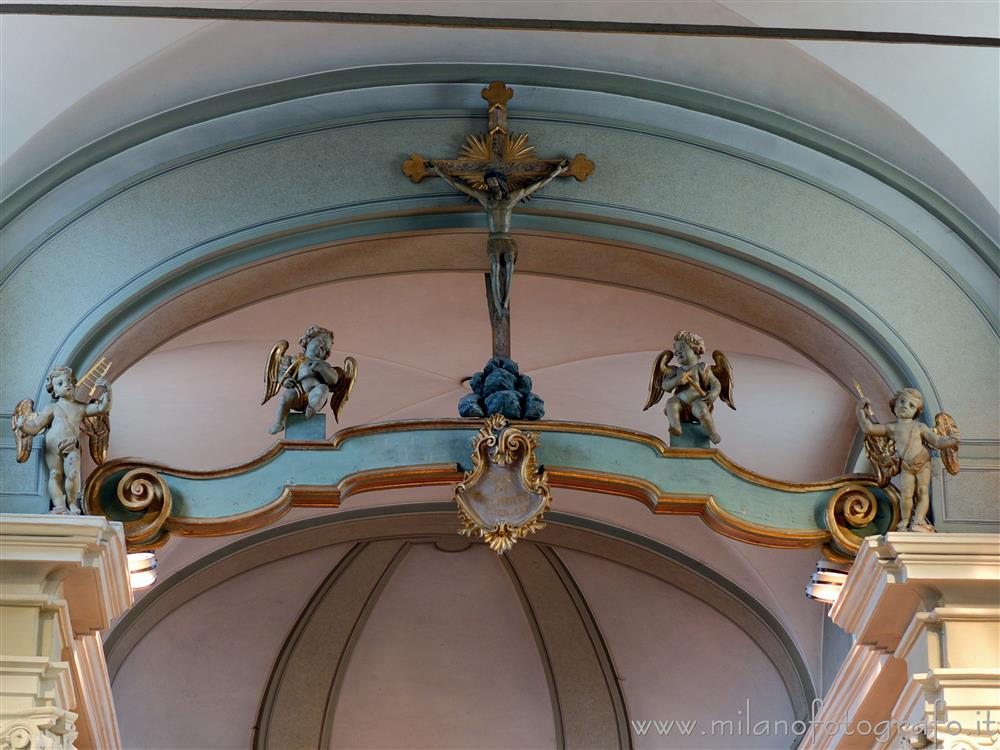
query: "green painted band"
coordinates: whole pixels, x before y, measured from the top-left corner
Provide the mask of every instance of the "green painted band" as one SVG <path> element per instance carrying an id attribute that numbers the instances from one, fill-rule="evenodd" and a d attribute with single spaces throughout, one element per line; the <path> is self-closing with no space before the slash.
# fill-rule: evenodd
<path id="1" fill-rule="evenodd" d="M 958 235 L 996 274 L 1000 276 L 1000 249 L 983 230 L 938 192 L 886 161 L 845 140 L 771 110 L 715 94 L 683 86 L 618 74 L 542 66 L 432 63 L 428 64 L 377 66 L 321 73 L 253 87 L 211 97 L 158 114 L 108 135 L 62 159 L 10 194 L 0 205 L 0 229 L 30 205 L 63 182 L 106 159 L 153 138 L 192 125 L 247 110 L 301 98 L 340 91 L 398 85 L 437 83 L 475 83 L 502 78 L 506 83 L 609 93 L 677 106 L 745 124 L 796 142 L 854 167 L 887 184 L 928 211 Z"/>
<path id="2" fill-rule="evenodd" d="M 875 363 L 887 382 L 911 382 L 926 394 L 929 411 L 937 407 L 940 398 L 926 367 L 889 323 L 858 301 L 849 291 L 815 274 L 811 284 L 793 280 L 773 268 L 780 261 L 786 265 L 795 261 L 769 250 L 773 259 L 767 263 L 753 259 L 753 247 L 736 237 L 721 237 L 708 229 L 681 222 L 666 222 L 667 227 L 624 225 L 590 214 L 581 217 L 537 211 L 521 215 L 524 228 L 590 237 L 641 246 L 685 257 L 748 279 L 811 310 L 847 336 Z M 163 261 L 100 302 L 70 330 L 53 353 L 52 358 L 78 365 L 90 361 L 129 325 L 188 287 L 215 278 L 243 265 L 305 248 L 378 234 L 479 227 L 479 217 L 458 208 L 455 212 L 404 216 L 389 216 L 394 200 L 383 203 L 380 219 L 359 218 L 331 225 L 315 214 L 296 218 L 295 232 L 289 232 L 290 226 L 269 224 L 214 239 Z M 736 251 L 729 254 L 717 251 L 721 240 Z M 842 295 L 854 300 L 854 306 L 836 303 Z M 204 258 L 189 259 L 189 253 L 195 251 Z M 407 199 L 402 205 L 411 209 L 415 202 Z"/>

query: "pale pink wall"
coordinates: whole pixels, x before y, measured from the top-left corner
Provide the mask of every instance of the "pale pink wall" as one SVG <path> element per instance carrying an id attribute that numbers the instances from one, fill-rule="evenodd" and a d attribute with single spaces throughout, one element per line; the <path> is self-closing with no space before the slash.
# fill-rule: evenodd
<path id="1" fill-rule="evenodd" d="M 825 374 L 782 361 L 748 354 L 727 352 L 735 370 L 735 411 L 718 401 L 714 413 L 722 441 L 718 448 L 737 463 L 764 475 L 791 481 L 827 479 L 842 473 L 856 425 L 850 396 Z M 642 412 L 647 397 L 651 363 L 659 352 L 648 351 L 614 355 L 546 367 L 531 373 L 536 389 L 546 401 L 546 418 L 589 421 L 622 426 L 667 438 L 663 402 Z"/>
<path id="2" fill-rule="evenodd" d="M 552 707 L 539 653 L 518 596 L 495 554 L 481 544 L 455 554 L 423 544 L 412 547 L 378 599 L 351 655 L 335 709 L 331 748 L 551 748 L 555 743 Z M 348 547 L 337 545 L 274 562 L 235 577 L 184 604 L 154 627 L 125 660 L 113 687 L 124 744 L 132 750 L 246 748 L 268 674 L 288 632 L 310 595 Z M 602 630 L 634 721 L 684 719 L 709 729 L 712 719 L 738 719 L 749 696 L 754 719 L 791 720 L 791 707 L 778 673 L 751 639 L 713 608 L 645 574 L 580 552 L 558 551 L 579 584 Z M 734 748 L 787 747 L 787 741 L 756 737 L 661 737 L 653 733 L 634 738 L 637 747 Z M 326 690 L 332 675 L 315 674 L 317 689 Z"/>
<path id="3" fill-rule="evenodd" d="M 266 681 L 283 642 L 310 595 L 350 546 L 337 545 L 293 556 L 238 575 L 192 599 L 163 619 L 137 645 L 122 664 L 112 687 L 124 747 L 133 750 L 218 750 L 249 747 L 252 729 Z"/>
<path id="4" fill-rule="evenodd" d="M 411 549 L 379 598 L 354 650 L 336 708 L 330 748 L 551 748 L 556 745 L 553 712 L 541 660 L 520 601 L 497 556 L 482 544 L 458 553 L 443 552 L 426 544 Z"/>
<path id="5" fill-rule="evenodd" d="M 803 589 L 813 571 L 819 552 L 815 549 L 795 549 L 781 550 L 758 547 L 726 538 L 713 531 L 698 517 L 654 515 L 643 505 L 633 499 L 557 488 L 553 492 L 553 510 L 606 522 L 639 533 L 685 553 L 736 583 L 776 615 L 788 629 L 814 677 L 818 680 L 820 664 L 820 637 L 825 608 L 803 595 Z M 190 562 L 255 531 L 245 534 L 223 537 L 188 537 L 175 535 L 165 547 L 157 551 L 161 581 Z M 401 505 L 425 502 L 453 502 L 449 487 L 422 487 L 364 493 L 345 500 L 343 510 Z M 313 508 L 293 508 L 278 521 L 277 526 L 314 516 L 338 513 L 337 509 Z"/>
<path id="6" fill-rule="evenodd" d="M 818 549 L 775 549 L 758 547 L 727 538 L 710 529 L 698 516 L 654 515 L 643 505 L 632 499 L 556 488 L 553 492 L 553 510 L 574 514 L 612 524 L 665 544 L 701 562 L 739 586 L 776 616 L 788 630 L 815 681 L 819 679 L 821 660 L 821 632 L 825 611 L 822 605 L 805 597 L 804 589 L 820 555 Z"/>
<path id="7" fill-rule="evenodd" d="M 667 584 L 641 572 L 582 553 L 561 550 L 560 555 L 579 584 L 596 617 L 621 682 L 631 721 L 695 721 L 691 735 L 683 736 L 678 728 L 661 735 L 654 726 L 644 735 L 633 732 L 634 746 L 639 750 L 650 748 L 698 748 L 746 750 L 753 748 L 788 748 L 793 736 L 754 736 L 738 733 L 735 722 L 746 717 L 746 701 L 754 721 L 794 721 L 791 704 L 778 672 L 749 636 L 711 607 Z M 713 733 L 712 721 L 734 721 L 728 735 L 723 724 Z"/>
<path id="8" fill-rule="evenodd" d="M 116 379 L 110 455 L 140 456 L 184 468 L 213 468 L 241 463 L 264 451 L 276 439 L 265 432 L 273 417 L 273 402 L 261 408 L 265 360 L 272 344 L 281 337 L 295 343 L 305 327 L 314 322 L 331 326 L 336 334 L 335 362 L 352 353 L 360 361 L 359 379 L 339 427 L 389 419 L 456 416 L 457 399 L 466 391 L 460 381 L 483 365 L 490 351 L 480 275 L 435 273 L 373 278 L 325 285 L 254 305 L 195 328 L 144 359 Z M 642 413 L 653 359 L 681 326 L 701 332 L 709 348 L 726 350 L 735 366 L 737 412 L 720 404 L 716 411 L 726 455 L 761 473 L 790 480 L 823 479 L 842 472 L 854 431 L 850 394 L 794 351 L 764 334 L 695 307 L 646 293 L 602 285 L 525 275 L 515 283 L 512 322 L 515 359 L 533 376 L 550 418 L 613 424 L 667 436 L 661 405 Z M 339 428 L 328 414 L 328 434 Z"/>

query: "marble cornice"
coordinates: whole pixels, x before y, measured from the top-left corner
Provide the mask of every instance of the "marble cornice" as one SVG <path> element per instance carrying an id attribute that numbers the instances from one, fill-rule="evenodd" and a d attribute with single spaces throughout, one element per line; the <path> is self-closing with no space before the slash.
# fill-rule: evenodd
<path id="1" fill-rule="evenodd" d="M 74 633 L 80 636 L 108 628 L 111 622 L 131 606 L 132 596 L 127 573 L 125 541 L 121 525 L 101 517 L 16 514 L 0 514 L 0 559 L 7 574 L 15 570 L 19 579 L 43 582 L 55 578 L 63 580 L 61 598 L 68 604 Z M 18 591 L 12 579 L 5 582 L 4 600 L 25 598 L 34 606 L 54 606 L 62 602 L 38 600 L 38 592 L 34 588 Z"/>

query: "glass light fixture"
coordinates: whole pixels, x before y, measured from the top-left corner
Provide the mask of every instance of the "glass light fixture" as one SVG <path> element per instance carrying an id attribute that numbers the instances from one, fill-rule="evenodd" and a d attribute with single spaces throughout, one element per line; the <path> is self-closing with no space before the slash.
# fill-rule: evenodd
<path id="1" fill-rule="evenodd" d="M 847 578 L 850 565 L 821 560 L 816 565 L 816 569 L 805 589 L 806 597 L 828 604 L 832 604 L 836 601 Z"/>
<path id="2" fill-rule="evenodd" d="M 128 554 L 128 565 L 130 577 L 130 585 L 133 590 L 139 590 L 147 588 L 157 580 L 157 562 L 154 552 L 136 552 Z"/>

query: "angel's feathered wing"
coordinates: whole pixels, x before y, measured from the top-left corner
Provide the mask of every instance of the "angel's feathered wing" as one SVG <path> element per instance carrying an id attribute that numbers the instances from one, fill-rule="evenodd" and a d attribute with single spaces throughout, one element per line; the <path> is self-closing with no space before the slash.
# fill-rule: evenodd
<path id="1" fill-rule="evenodd" d="M 17 404 L 11 416 L 11 427 L 15 436 L 16 444 L 16 462 L 21 463 L 26 462 L 31 452 L 32 447 L 33 437 L 17 427 L 17 421 L 19 416 L 24 416 L 26 420 L 36 420 L 38 415 L 34 410 L 34 402 L 30 399 L 24 399 Z"/>
<path id="2" fill-rule="evenodd" d="M 951 437 L 957 435 L 958 431 L 957 425 L 954 419 L 947 413 L 941 412 L 936 415 L 934 431 L 939 435 Z M 951 475 L 957 475 L 960 469 L 958 458 L 958 451 L 957 447 L 939 449 L 940 455 L 945 468 Z"/>
<path id="3" fill-rule="evenodd" d="M 660 401 L 664 394 L 661 384 L 666 374 L 666 369 L 674 354 L 672 350 L 668 349 L 660 353 L 654 362 L 650 382 L 648 399 L 642 411 L 648 410 L 652 406 Z"/>
<path id="4" fill-rule="evenodd" d="M 867 457 L 876 470 L 878 485 L 883 488 L 888 486 L 892 477 L 900 473 L 900 463 L 895 451 L 895 444 L 892 438 L 876 436 L 865 436 L 864 446 Z"/>
<path id="5" fill-rule="evenodd" d="M 734 399 L 734 379 L 732 366 L 728 359 L 721 351 L 715 350 L 712 355 L 714 363 L 711 367 L 713 373 L 720 382 L 722 387 L 720 395 L 720 399 L 730 407 L 735 410 Z"/>
<path id="6" fill-rule="evenodd" d="M 864 442 L 864 447 L 866 455 L 876 471 L 878 486 L 884 488 L 888 486 L 892 477 L 898 474 L 901 470 L 900 461 L 896 453 L 894 440 L 887 436 L 881 436 L 865 435 Z M 864 408 L 865 415 L 872 424 L 879 424 L 870 406 Z"/>
<path id="7" fill-rule="evenodd" d="M 91 457 L 97 465 L 102 465 L 106 460 L 110 434 L 110 424 L 109 413 L 85 416 L 82 425 L 82 431 L 89 436 L 89 449 Z"/>
<path id="8" fill-rule="evenodd" d="M 265 393 L 261 405 L 265 404 L 269 400 L 280 391 L 283 373 L 282 361 L 289 345 L 289 341 L 282 340 L 275 344 L 270 353 L 267 362 L 265 374 Z"/>
<path id="9" fill-rule="evenodd" d="M 333 368 L 338 372 L 339 378 L 337 384 L 332 388 L 330 396 L 330 407 L 337 422 L 347 401 L 353 389 L 357 374 L 357 361 L 352 357 L 346 357 L 343 368 L 339 367 Z"/>

